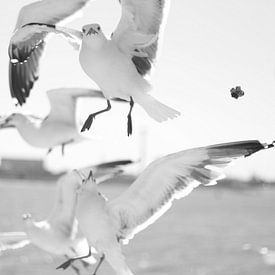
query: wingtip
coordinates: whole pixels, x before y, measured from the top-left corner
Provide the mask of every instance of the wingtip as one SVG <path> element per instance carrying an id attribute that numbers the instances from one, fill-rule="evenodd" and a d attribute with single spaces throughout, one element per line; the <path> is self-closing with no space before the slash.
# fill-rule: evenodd
<path id="1" fill-rule="evenodd" d="M 265 150 L 266 149 L 267 149 L 275 147 L 275 139 L 273 142 L 269 143 L 264 143 L 262 144 Z"/>

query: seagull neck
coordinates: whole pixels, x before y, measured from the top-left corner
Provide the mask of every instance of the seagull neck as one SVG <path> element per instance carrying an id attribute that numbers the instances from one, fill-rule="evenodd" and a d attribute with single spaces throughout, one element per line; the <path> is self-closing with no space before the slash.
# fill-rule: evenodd
<path id="1" fill-rule="evenodd" d="M 97 193 L 97 187 L 95 182 L 91 182 L 93 183 L 89 183 L 85 185 L 84 189 L 84 193 Z"/>
<path id="2" fill-rule="evenodd" d="M 106 45 L 109 40 L 103 35 L 99 38 L 96 38 L 92 39 L 88 37 L 87 36 L 83 38 L 82 43 L 82 47 L 83 49 L 88 48 L 94 50 L 92 51 L 102 50 L 102 48 Z"/>
<path id="3" fill-rule="evenodd" d="M 35 226 L 35 221 L 33 219 L 29 219 L 25 221 L 24 224 L 25 227 L 28 232 L 32 231 L 38 228 Z"/>
<path id="4" fill-rule="evenodd" d="M 25 116 L 23 120 L 21 120 L 21 122 L 16 125 L 17 129 L 21 132 L 26 132 L 24 131 L 30 132 L 39 128 L 39 125 L 32 122 L 29 118 Z"/>

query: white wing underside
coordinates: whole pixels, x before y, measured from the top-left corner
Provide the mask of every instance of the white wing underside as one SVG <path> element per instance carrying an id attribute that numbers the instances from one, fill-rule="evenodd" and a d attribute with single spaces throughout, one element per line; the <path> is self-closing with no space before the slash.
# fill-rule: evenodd
<path id="1" fill-rule="evenodd" d="M 57 184 L 55 204 L 53 209 L 48 219 L 48 220 L 52 227 L 59 228 L 65 233 L 66 230 L 67 235 L 74 234 L 77 232 L 77 228 L 78 224 L 75 218 L 76 196 L 76 191 L 79 186 L 78 182 L 74 181 L 68 179 L 67 175 L 63 175 L 58 179 Z"/>
<path id="2" fill-rule="evenodd" d="M 143 75 L 149 72 L 151 68 L 151 65 L 154 61 L 156 57 L 162 31 L 165 21 L 169 6 L 169 0 L 121 0 L 120 2 L 122 7 L 121 18 L 117 27 L 113 34 L 112 39 L 119 47 L 124 52 L 134 57 L 133 60 L 139 72 Z"/>
<path id="3" fill-rule="evenodd" d="M 22 248 L 27 245 L 31 243 L 30 242 L 25 232 L 4 232 L 0 233 L 0 253 L 7 250 L 17 249 Z"/>
<path id="4" fill-rule="evenodd" d="M 36 22 L 52 24 L 60 23 L 64 19 L 68 20 L 72 16 L 87 4 L 91 0 L 43 0 L 41 1 L 37 1 L 28 5 L 24 6 L 20 11 L 18 17 L 16 25 L 16 29 L 28 23 Z"/>
<path id="5" fill-rule="evenodd" d="M 216 181 L 224 177 L 222 169 L 226 167 L 234 160 L 251 154 L 265 148 L 262 144 L 257 141 L 246 141 L 242 142 L 223 144 L 187 150 L 172 154 L 155 161 L 148 166 L 144 171 L 127 190 L 118 197 L 108 203 L 108 208 L 112 217 L 118 221 L 118 231 L 122 239 L 126 242 L 138 232 L 142 230 L 157 219 L 170 208 L 173 200 L 181 198 L 189 194 L 195 188 L 201 184 L 206 185 L 216 184 Z"/>
<path id="6" fill-rule="evenodd" d="M 14 34 L 11 40 L 11 44 L 17 45 L 19 52 L 19 48 L 23 48 L 26 44 L 30 45 L 33 49 L 39 45 L 43 39 L 44 43 L 51 33 L 52 34 L 60 35 L 65 38 L 68 42 L 75 50 L 79 50 L 82 40 L 82 32 L 69 28 L 56 26 L 55 28 L 50 25 L 49 26 L 45 25 L 33 24 L 35 25 L 28 25 L 21 28 Z M 16 60 L 12 61 L 15 62 Z"/>
<path id="7" fill-rule="evenodd" d="M 68 124 L 76 124 L 76 103 L 77 99 L 81 97 L 100 98 L 104 98 L 103 94 L 99 90 L 95 90 L 82 88 L 60 88 L 58 89 L 51 90 L 47 92 L 48 98 L 50 102 L 51 109 L 47 119 L 49 121 L 60 121 L 65 122 Z"/>

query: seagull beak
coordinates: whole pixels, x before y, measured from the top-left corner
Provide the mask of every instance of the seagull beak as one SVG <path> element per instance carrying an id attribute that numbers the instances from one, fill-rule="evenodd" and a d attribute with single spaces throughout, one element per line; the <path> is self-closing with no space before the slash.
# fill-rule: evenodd
<path id="1" fill-rule="evenodd" d="M 6 118 L 0 125 L 0 129 L 8 128 L 12 128 L 15 126 L 13 125 L 9 125 L 8 123 L 10 122 L 10 118 Z"/>
<path id="2" fill-rule="evenodd" d="M 87 34 L 88 35 L 94 34 L 98 34 L 98 32 L 91 27 L 88 31 Z"/>
<path id="3" fill-rule="evenodd" d="M 94 178 L 92 170 L 91 169 L 87 178 L 87 182 L 89 180 L 93 180 L 91 181 L 96 182 L 95 178 Z"/>
<path id="4" fill-rule="evenodd" d="M 27 213 L 28 214 L 23 214 L 22 217 L 23 220 L 27 220 L 27 219 L 31 218 L 31 214 Z"/>

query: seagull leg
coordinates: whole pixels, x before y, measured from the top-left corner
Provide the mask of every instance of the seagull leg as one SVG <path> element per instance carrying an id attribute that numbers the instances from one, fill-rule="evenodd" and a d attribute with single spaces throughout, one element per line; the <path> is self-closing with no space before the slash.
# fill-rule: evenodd
<path id="1" fill-rule="evenodd" d="M 47 155 L 51 153 L 53 149 L 54 148 L 49 148 L 47 152 Z"/>
<path id="2" fill-rule="evenodd" d="M 89 247 L 89 253 L 87 255 L 76 257 L 69 259 L 65 262 L 56 268 L 57 269 L 67 269 L 72 263 L 73 262 L 76 260 L 87 258 L 91 256 L 92 255 L 91 250 Z"/>
<path id="3" fill-rule="evenodd" d="M 88 269 L 90 265 L 90 264 L 84 261 L 81 261 L 82 264 L 85 269 Z"/>
<path id="4" fill-rule="evenodd" d="M 132 121 L 131 114 L 134 104 L 134 102 L 132 96 L 130 98 L 130 108 L 129 112 L 127 116 L 127 134 L 128 136 L 132 135 Z"/>
<path id="5" fill-rule="evenodd" d="M 97 272 L 99 268 L 103 262 L 105 258 L 105 257 L 104 253 L 100 258 L 98 263 L 92 275 L 96 275 Z"/>
<path id="6" fill-rule="evenodd" d="M 80 275 L 80 269 L 75 266 L 72 264 L 71 263 L 71 268 L 75 271 L 77 275 Z M 66 254 L 65 257 L 68 261 L 69 259 L 69 258 Z"/>
<path id="7" fill-rule="evenodd" d="M 65 153 L 65 149 L 66 143 L 62 143 L 64 144 L 61 144 L 61 153 L 63 157 Z"/>
<path id="8" fill-rule="evenodd" d="M 75 271 L 77 275 L 80 275 L 80 271 L 79 268 L 78 268 L 72 264 L 71 263 L 71 268 Z"/>
<path id="9" fill-rule="evenodd" d="M 65 146 L 69 144 L 74 142 L 74 139 L 72 139 L 68 141 L 61 144 L 61 151 L 63 157 L 65 153 Z"/>
<path id="10" fill-rule="evenodd" d="M 81 130 L 81 132 L 84 132 L 85 130 L 89 130 L 95 117 L 99 114 L 109 111 L 111 108 L 110 100 L 107 100 L 107 107 L 104 109 L 95 113 L 89 115 L 89 116 L 86 120 Z"/>

